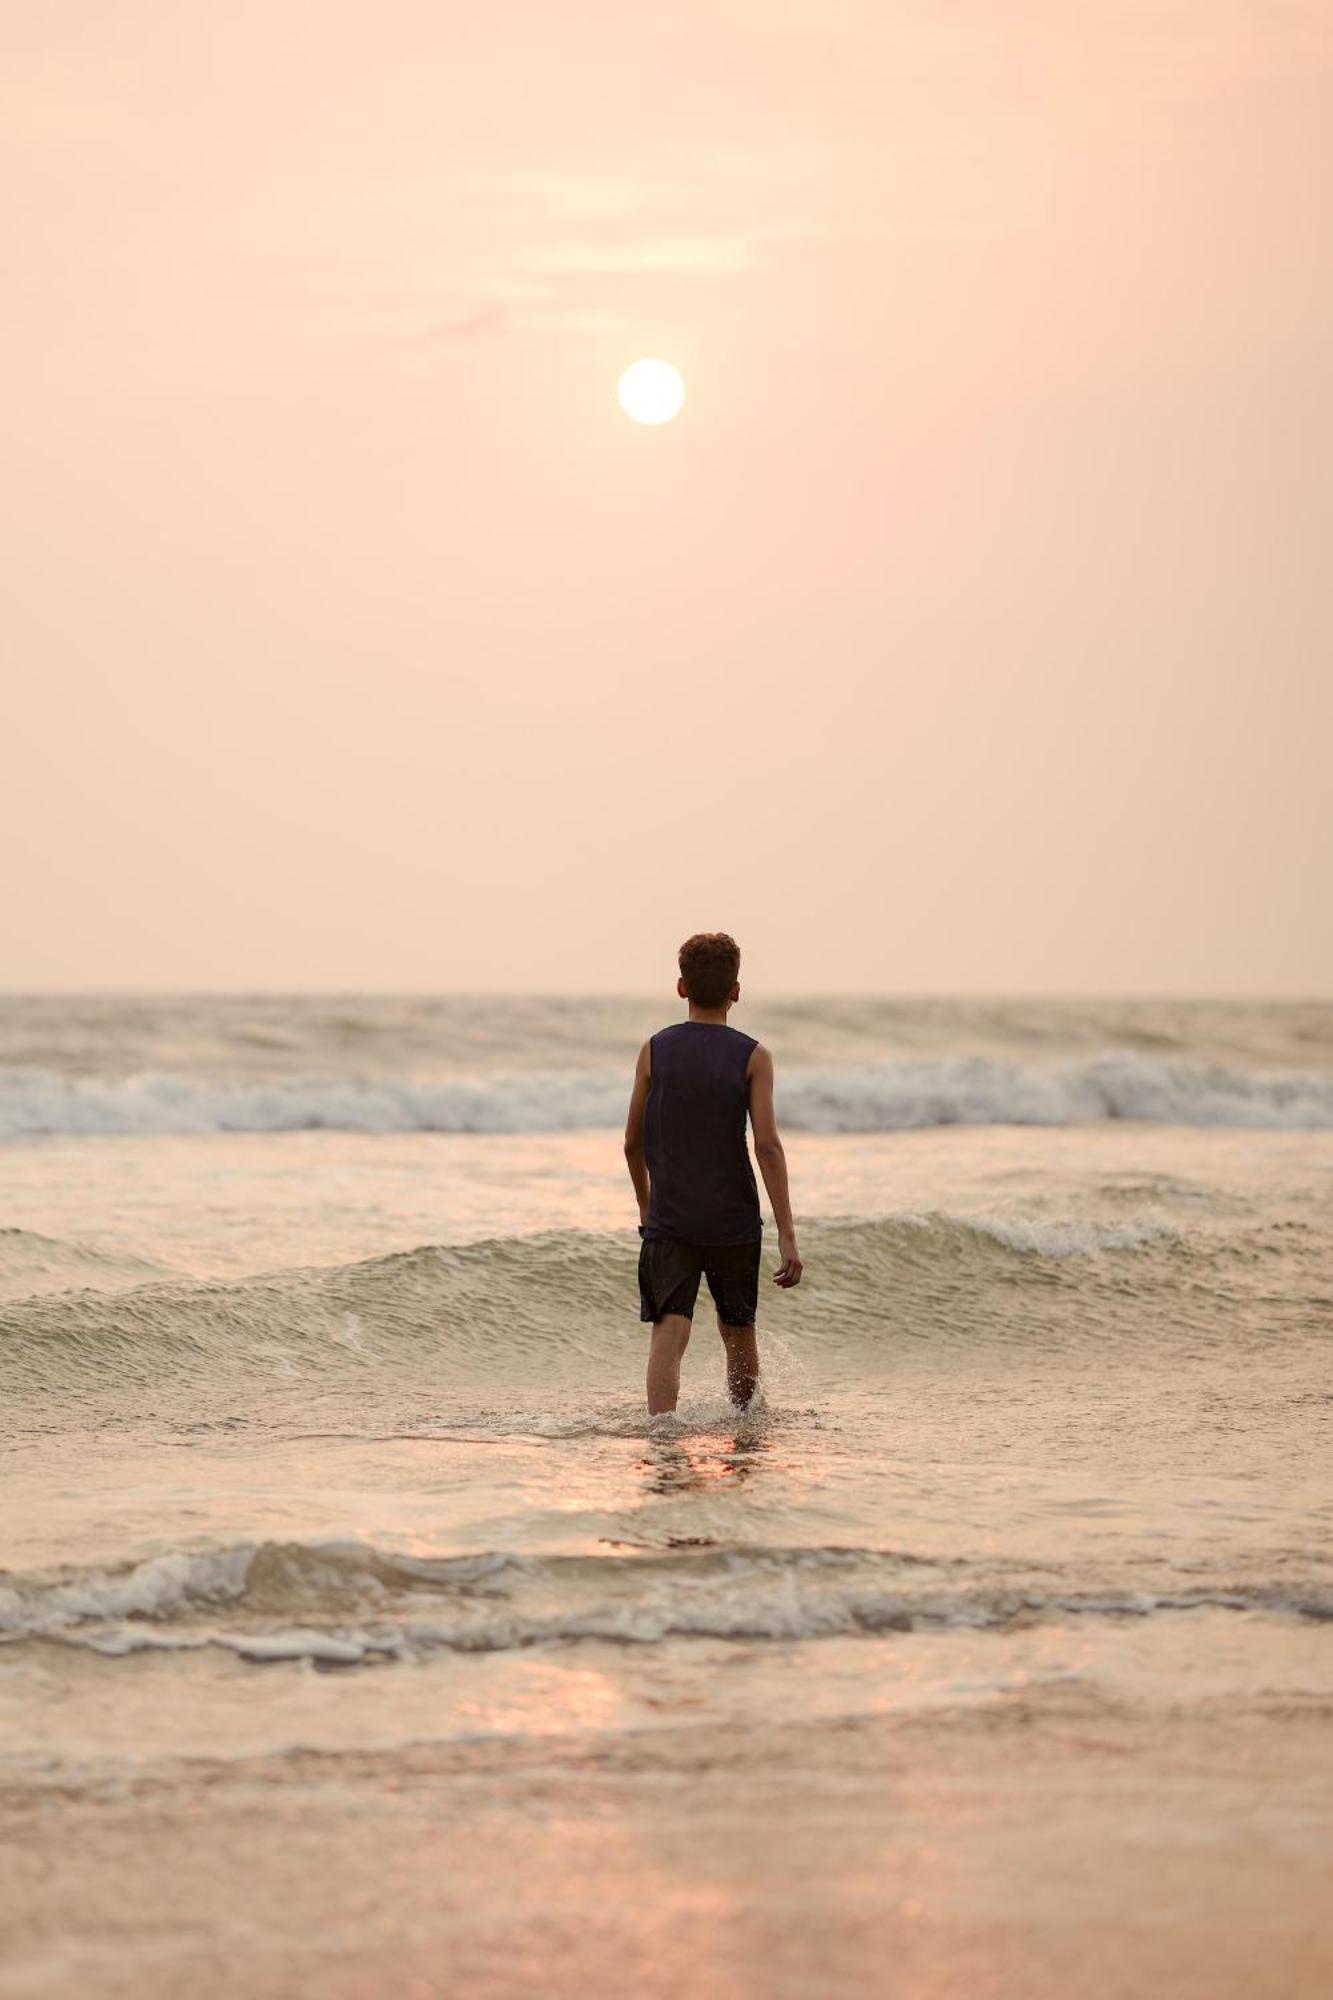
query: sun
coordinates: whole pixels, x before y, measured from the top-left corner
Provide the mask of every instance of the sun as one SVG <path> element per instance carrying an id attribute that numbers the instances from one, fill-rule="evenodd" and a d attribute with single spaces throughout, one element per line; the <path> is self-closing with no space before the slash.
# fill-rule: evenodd
<path id="1" fill-rule="evenodd" d="M 685 397 L 685 384 L 678 370 L 669 362 L 656 358 L 641 358 L 632 363 L 620 376 L 617 392 L 620 404 L 628 416 L 636 422 L 645 425 L 660 425 L 672 420 L 682 407 Z"/>

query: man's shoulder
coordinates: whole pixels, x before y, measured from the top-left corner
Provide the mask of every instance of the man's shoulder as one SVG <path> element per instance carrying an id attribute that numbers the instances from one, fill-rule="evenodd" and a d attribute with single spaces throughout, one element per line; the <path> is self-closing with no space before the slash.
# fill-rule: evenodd
<path id="1" fill-rule="evenodd" d="M 637 1066 L 651 1074 L 652 1057 L 653 1049 L 664 1037 L 672 1035 L 674 1029 L 680 1027 L 679 1022 L 666 1026 L 650 1034 L 642 1044 L 638 1053 Z"/>

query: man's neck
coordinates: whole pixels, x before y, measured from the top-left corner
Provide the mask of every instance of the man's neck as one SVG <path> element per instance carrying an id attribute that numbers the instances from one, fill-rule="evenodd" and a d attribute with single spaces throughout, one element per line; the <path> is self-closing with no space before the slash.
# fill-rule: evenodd
<path id="1" fill-rule="evenodd" d="M 717 1025 L 726 1025 L 730 1004 L 715 1008 L 705 1008 L 689 1002 L 688 1019 L 693 1022 Z"/>

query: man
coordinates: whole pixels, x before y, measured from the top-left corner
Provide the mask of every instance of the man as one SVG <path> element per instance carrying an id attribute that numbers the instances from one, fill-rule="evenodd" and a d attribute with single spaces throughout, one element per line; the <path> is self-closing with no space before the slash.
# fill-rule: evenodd
<path id="1" fill-rule="evenodd" d="M 680 949 L 677 993 L 688 1002 L 688 1019 L 655 1034 L 639 1053 L 625 1134 L 625 1154 L 640 1209 L 642 1244 L 639 1263 L 641 1319 L 653 1326 L 647 1373 L 649 1414 L 675 1412 L 681 1361 L 689 1339 L 700 1277 L 706 1277 L 725 1350 L 728 1389 L 734 1404 L 748 1406 L 759 1380 L 755 1329 L 762 1227 L 756 1184 L 746 1142 L 746 1112 L 753 1126 L 754 1146 L 778 1228 L 780 1264 L 773 1281 L 784 1290 L 798 1285 L 802 1272 L 791 1211 L 786 1161 L 775 1118 L 773 1059 L 761 1043 L 727 1025 L 728 1012 L 740 999 L 738 946 L 723 932 L 691 936 Z"/>

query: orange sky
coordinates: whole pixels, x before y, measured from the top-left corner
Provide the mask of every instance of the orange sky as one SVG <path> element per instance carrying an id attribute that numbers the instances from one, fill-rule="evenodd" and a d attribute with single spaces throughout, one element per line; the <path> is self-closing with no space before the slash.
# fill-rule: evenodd
<path id="1" fill-rule="evenodd" d="M 8 17 L 0 113 L 7 363 L 1 383 L 7 675 L 0 837 L 4 986 L 649 987 L 687 929 L 724 924 L 741 937 L 752 982 L 800 989 L 1315 992 L 1332 990 L 1329 624 L 1333 15 L 1328 6 L 1207 0 L 917 0 L 494 5 L 61 0 Z M 641 352 L 673 359 L 690 394 L 674 425 L 639 430 L 616 407 L 616 375 Z"/>

